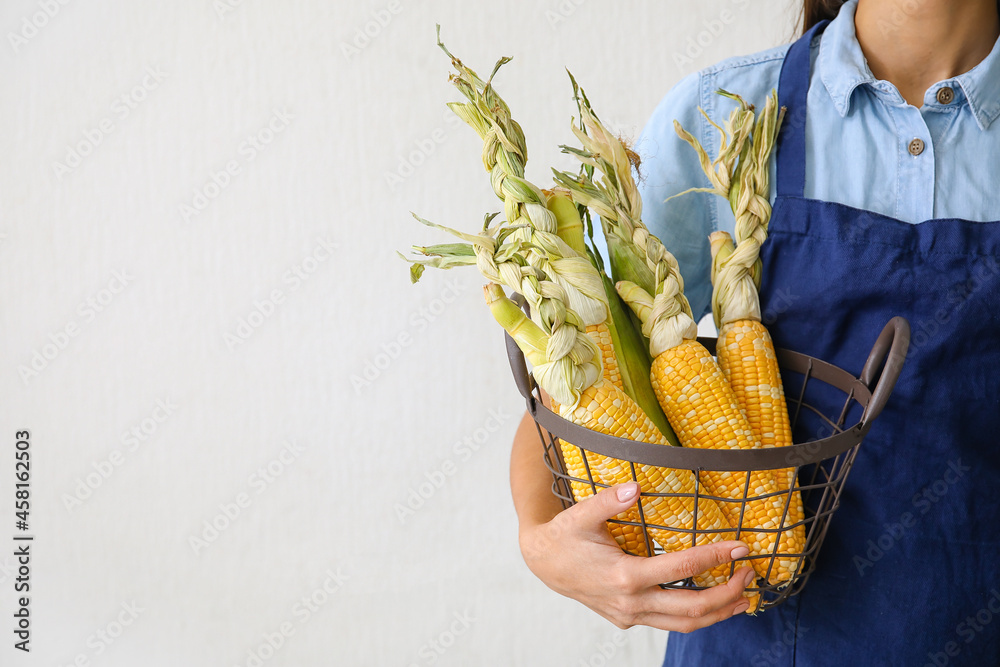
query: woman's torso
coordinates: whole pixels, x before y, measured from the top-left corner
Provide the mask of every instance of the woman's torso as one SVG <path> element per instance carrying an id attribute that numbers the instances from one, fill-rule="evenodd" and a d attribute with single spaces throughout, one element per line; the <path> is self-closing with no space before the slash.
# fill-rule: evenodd
<path id="1" fill-rule="evenodd" d="M 887 85 L 865 81 L 851 22 L 839 20 L 830 25 L 819 48 L 813 47 L 806 116 L 794 106 L 785 122 L 799 128 L 804 118 L 804 190 L 776 201 L 770 241 L 765 245 L 762 302 L 777 344 L 828 359 L 856 373 L 883 322 L 894 313 L 906 314 L 914 328 L 913 347 L 894 399 L 863 444 L 813 578 L 803 594 L 757 619 L 737 618 L 689 636 L 671 637 L 666 664 L 711 664 L 725 658 L 754 665 L 891 664 L 989 664 L 997 658 L 1000 618 L 989 628 L 991 584 L 997 580 L 1000 514 L 991 492 L 1000 485 L 1000 382 L 994 375 L 1000 368 L 1000 222 L 995 199 L 990 156 L 1000 155 L 1000 127 L 991 132 L 989 116 L 1000 104 L 986 95 L 998 57 L 994 52 L 977 70 L 932 87 L 927 94 L 936 101 L 943 88 L 951 88 L 951 104 L 926 104 L 922 111 L 905 105 Z M 708 308 L 706 233 L 718 228 L 732 230 L 731 216 L 720 198 L 692 194 L 663 205 L 663 198 L 699 183 L 691 175 L 700 173 L 692 151 L 672 138 L 675 116 L 713 152 L 711 135 L 690 108 L 697 99 L 715 121 L 728 114 L 729 103 L 712 93 L 720 86 L 756 101 L 776 86 L 787 47 L 722 64 L 684 82 L 661 104 L 638 146 L 646 164 L 643 192 L 646 224 L 678 255 L 695 312 Z M 851 2 L 840 19 L 852 18 Z M 924 143 L 911 151 L 913 138 Z"/>

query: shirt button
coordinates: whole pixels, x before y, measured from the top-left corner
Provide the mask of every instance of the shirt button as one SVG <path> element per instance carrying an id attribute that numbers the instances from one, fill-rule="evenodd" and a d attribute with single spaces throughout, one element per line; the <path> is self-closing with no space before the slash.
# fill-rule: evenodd
<path id="1" fill-rule="evenodd" d="M 940 104 L 947 105 L 951 103 L 954 99 L 954 92 L 952 88 L 948 87 L 941 87 L 937 92 L 936 99 Z"/>
<path id="2" fill-rule="evenodd" d="M 908 149 L 911 154 L 915 156 L 920 155 L 923 151 L 925 146 L 924 141 L 918 138 L 914 138 L 909 144 Z"/>

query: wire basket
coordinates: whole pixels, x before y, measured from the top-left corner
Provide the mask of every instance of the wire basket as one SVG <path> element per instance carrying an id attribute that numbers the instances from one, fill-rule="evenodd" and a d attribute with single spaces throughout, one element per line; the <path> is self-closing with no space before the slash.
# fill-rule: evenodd
<path id="1" fill-rule="evenodd" d="M 592 475 L 588 464 L 583 478 L 569 476 L 564 465 L 559 439 L 579 450 L 585 464 L 590 453 L 627 461 L 635 480 L 637 464 L 692 471 L 696 480 L 706 471 L 753 471 L 795 469 L 795 483 L 785 492 L 785 514 L 778 528 L 747 526 L 736 530 L 736 540 L 745 532 L 784 533 L 803 525 L 806 545 L 800 553 L 779 552 L 780 540 L 773 539 L 774 548 L 768 554 L 753 554 L 741 560 L 755 560 L 755 570 L 770 574 L 778 562 L 792 559 L 799 565 L 790 579 L 774 583 L 770 576 L 757 578 L 747 590 L 761 594 L 757 611 L 776 606 L 802 590 L 813 570 L 830 521 L 840 502 L 841 493 L 859 446 L 881 412 L 899 377 L 909 345 L 910 329 L 907 320 L 898 316 L 888 322 L 874 344 L 859 377 L 822 360 L 784 349 L 776 350 L 793 430 L 792 446 L 742 450 L 711 450 L 648 444 L 594 432 L 561 418 L 543 405 L 537 387 L 528 371 L 523 354 L 509 335 L 506 339 L 508 357 L 515 382 L 535 422 L 544 450 L 544 461 L 554 477 L 552 490 L 567 508 L 575 502 L 570 482 L 587 484 L 593 493 L 608 486 Z M 739 503 L 741 518 L 747 502 L 774 498 L 774 494 L 747 497 L 750 474 L 741 500 L 709 495 L 701 482 L 696 482 L 694 494 L 640 493 L 637 522 L 613 519 L 608 522 L 639 527 L 649 556 L 664 553 L 664 549 L 650 537 L 650 529 L 680 533 L 694 545 L 718 530 L 703 530 L 698 524 L 699 504 L 707 499 L 720 503 Z M 646 522 L 641 500 L 669 496 L 693 498 L 693 523 L 681 527 Z M 785 523 L 791 499 L 794 492 L 801 493 L 805 517 L 797 523 Z M 691 579 L 661 583 L 662 588 L 701 588 Z M 710 350 L 715 350 L 715 338 L 698 338 Z M 729 576 L 733 575 L 738 562 L 729 565 Z"/>

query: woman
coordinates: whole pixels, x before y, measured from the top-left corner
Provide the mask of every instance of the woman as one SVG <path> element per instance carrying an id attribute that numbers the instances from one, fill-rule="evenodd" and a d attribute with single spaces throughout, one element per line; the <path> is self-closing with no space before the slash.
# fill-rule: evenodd
<path id="1" fill-rule="evenodd" d="M 662 203 L 669 195 L 704 184 L 694 153 L 673 134 L 675 117 L 713 153 L 718 138 L 696 110 L 700 104 L 714 120 L 727 116 L 732 103 L 714 94 L 721 87 L 759 103 L 775 87 L 788 111 L 777 151 L 770 236 L 763 249 L 762 306 L 775 343 L 858 372 L 876 335 L 891 315 L 907 316 L 913 330 L 910 354 L 891 400 L 861 447 L 815 571 L 803 593 L 755 618 L 742 615 L 741 580 L 701 592 L 662 590 L 655 584 L 685 577 L 746 554 L 744 546 L 729 542 L 646 559 L 621 554 L 606 532 L 604 521 L 635 503 L 635 484 L 608 489 L 564 512 L 552 496 L 534 429 L 527 417 L 516 437 L 511 460 L 511 483 L 526 564 L 549 587 L 586 605 L 621 628 L 644 625 L 687 634 L 671 634 L 664 665 L 897 665 L 998 664 L 1000 656 L 1000 509 L 992 493 L 1000 488 L 1000 123 L 1000 17 L 995 0 L 806 0 L 804 37 L 795 44 L 724 62 L 682 80 L 661 102 L 642 135 L 644 221 L 679 259 L 694 313 L 706 313 L 709 301 L 707 233 L 719 228 L 733 232 L 733 218 L 721 198 L 696 193 Z"/>

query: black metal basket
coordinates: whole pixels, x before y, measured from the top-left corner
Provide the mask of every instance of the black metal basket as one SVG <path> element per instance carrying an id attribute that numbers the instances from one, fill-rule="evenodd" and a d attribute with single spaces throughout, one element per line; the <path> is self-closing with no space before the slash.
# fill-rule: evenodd
<path id="1" fill-rule="evenodd" d="M 768 574 L 779 559 L 800 559 L 798 569 L 790 579 L 771 584 L 762 576 L 746 590 L 760 593 L 759 611 L 776 605 L 801 591 L 813 570 L 830 521 L 840 502 L 840 495 L 855 458 L 858 447 L 881 412 L 899 377 L 909 344 L 910 330 L 907 320 L 897 316 L 887 324 L 876 341 L 859 377 L 821 360 L 784 349 L 776 350 L 796 444 L 786 447 L 740 450 L 710 450 L 648 444 L 594 432 L 561 418 L 543 405 L 537 388 L 526 367 L 524 355 L 508 335 L 507 352 L 515 382 L 534 420 L 544 447 L 545 463 L 553 475 L 553 492 L 567 507 L 575 502 L 569 482 L 588 484 L 594 493 L 607 486 L 593 475 L 588 464 L 586 478 L 571 477 L 566 471 L 558 439 L 579 449 L 585 463 L 588 452 L 628 462 L 635 481 L 637 464 L 693 471 L 696 480 L 703 471 L 757 471 L 795 468 L 797 483 L 784 493 L 789 500 L 795 491 L 801 494 L 805 512 L 803 521 L 785 524 L 790 500 L 785 501 L 785 515 L 777 528 L 744 527 L 735 531 L 738 540 L 742 531 L 785 532 L 803 525 L 806 538 L 804 550 L 794 553 L 779 551 L 779 540 L 774 539 L 774 549 L 766 554 L 753 554 L 744 560 L 764 561 Z M 698 502 L 708 499 L 722 503 L 748 503 L 766 496 L 746 496 L 738 500 L 708 495 L 697 482 L 694 494 L 640 493 L 640 499 L 661 496 L 693 497 L 695 519 L 692 527 L 666 526 L 646 521 L 640 501 L 637 522 L 614 519 L 609 522 L 640 527 L 644 536 L 647 556 L 665 552 L 650 536 L 649 528 L 689 535 L 692 546 L 709 531 L 698 526 Z M 660 584 L 665 588 L 700 588 L 690 579 Z M 717 339 L 700 339 L 712 351 Z M 738 564 L 732 563 L 729 570 L 730 577 Z"/>

